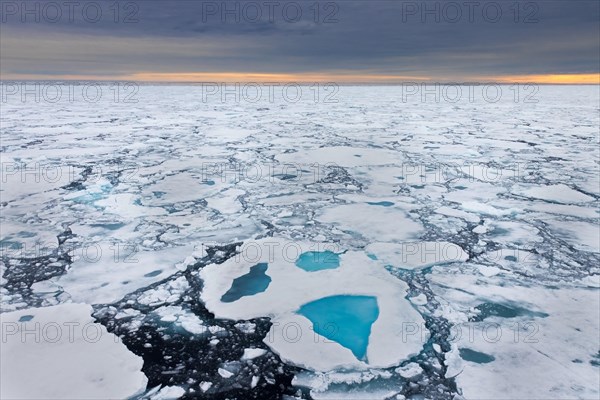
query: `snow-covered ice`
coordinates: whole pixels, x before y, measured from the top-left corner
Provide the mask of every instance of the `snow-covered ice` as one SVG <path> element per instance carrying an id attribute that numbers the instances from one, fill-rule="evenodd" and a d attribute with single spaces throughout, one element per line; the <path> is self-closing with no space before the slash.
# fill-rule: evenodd
<path id="1" fill-rule="evenodd" d="M 263 101 L 257 103 L 202 101 L 202 87 L 141 85 L 138 103 L 123 105 L 104 98 L 97 103 L 35 104 L 35 108 L 16 100 L 2 103 L 2 149 L 0 293 L 4 340 L 2 344 L 2 397 L 53 398 L 173 398 L 184 397 L 229 398 L 508 399 L 586 399 L 599 397 L 600 181 L 598 90 L 593 86 L 540 86 L 537 103 L 523 104 L 504 97 L 498 102 L 401 102 L 400 86 L 340 86 L 338 103 Z M 102 333 L 99 342 L 65 341 L 33 343 L 8 330 L 38 322 L 75 322 Z"/>
<path id="2" fill-rule="evenodd" d="M 296 262 L 301 255 L 317 248 L 317 244 L 306 242 L 293 242 L 276 238 L 269 238 L 246 243 L 240 249 L 240 256 L 233 257 L 224 263 L 208 265 L 199 272 L 204 284 L 201 297 L 209 310 L 219 317 L 236 320 L 270 316 L 274 323 L 265 342 L 284 359 L 298 365 L 317 370 L 329 370 L 343 367 L 366 368 L 370 366 L 389 367 L 419 352 L 422 345 L 420 337 L 406 337 L 402 334 L 406 323 L 420 324 L 424 321 L 405 298 L 407 286 L 401 281 L 394 278 L 378 263 L 363 252 L 347 251 L 340 255 L 340 264 L 339 268 L 307 271 L 297 266 Z M 366 364 L 341 345 L 318 334 L 309 320 L 298 312 L 302 306 L 313 301 L 341 294 L 359 296 L 372 296 L 377 299 L 379 315 L 372 325 L 367 347 Z M 271 281 L 266 290 L 231 301 L 223 301 L 223 297 L 236 279 L 247 274 L 252 268 L 262 263 L 268 265 L 266 272 Z M 324 249 L 328 244 L 320 244 Z"/>
<path id="3" fill-rule="evenodd" d="M 69 303 L 51 307 L 29 309 L 0 314 L 2 326 L 1 379 L 0 392 L 3 399 L 79 399 L 124 398 L 143 393 L 146 387 L 147 378 L 141 371 L 143 360 L 131 352 L 113 335 L 91 317 L 92 309 L 90 305 Z"/>

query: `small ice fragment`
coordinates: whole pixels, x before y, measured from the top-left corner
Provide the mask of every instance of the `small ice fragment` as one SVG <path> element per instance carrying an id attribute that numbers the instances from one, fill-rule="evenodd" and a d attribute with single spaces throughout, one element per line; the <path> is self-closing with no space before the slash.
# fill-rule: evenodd
<path id="1" fill-rule="evenodd" d="M 412 379 L 421 375 L 423 371 L 423 370 L 420 365 L 419 365 L 415 363 L 410 363 L 406 365 L 401 367 L 396 368 L 395 372 L 399 373 L 403 378 L 408 379 Z"/>
<path id="2" fill-rule="evenodd" d="M 226 379 L 231 378 L 234 374 L 231 372 L 227 370 L 222 368 L 218 368 L 218 372 L 222 377 Z"/>
<path id="3" fill-rule="evenodd" d="M 487 228 L 483 225 L 479 225 L 472 230 L 473 232 L 478 234 L 482 234 L 487 232 Z"/>
<path id="4" fill-rule="evenodd" d="M 166 386 L 161 388 L 159 392 L 152 396 L 152 400 L 174 400 L 179 398 L 185 394 L 185 389 L 177 386 Z"/>
<path id="5" fill-rule="evenodd" d="M 417 296 L 409 298 L 411 302 L 416 305 L 423 305 L 427 304 L 427 298 L 425 294 L 422 293 Z"/>
<path id="6" fill-rule="evenodd" d="M 481 265 L 483 266 L 479 266 L 479 271 L 483 276 L 487 277 L 491 277 L 497 275 L 498 275 L 501 271 L 502 270 L 496 267 L 485 266 Z"/>
<path id="7" fill-rule="evenodd" d="M 262 349 L 252 348 L 246 348 L 242 357 L 241 356 L 241 360 L 250 360 L 261 356 L 265 354 L 266 354 L 266 350 Z"/>
<path id="8" fill-rule="evenodd" d="M 200 389 L 204 392 L 205 392 L 211 388 L 213 384 L 210 382 L 208 382 L 204 381 L 200 383 Z"/>
<path id="9" fill-rule="evenodd" d="M 234 325 L 237 329 L 244 333 L 248 334 L 252 334 L 255 333 L 256 325 L 256 324 L 249 322 L 242 322 Z"/>

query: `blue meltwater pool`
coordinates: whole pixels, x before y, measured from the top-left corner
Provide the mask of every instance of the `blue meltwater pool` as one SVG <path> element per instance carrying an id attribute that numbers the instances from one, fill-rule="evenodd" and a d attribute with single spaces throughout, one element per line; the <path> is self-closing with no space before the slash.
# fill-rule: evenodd
<path id="1" fill-rule="evenodd" d="M 312 272 L 327 269 L 333 269 L 338 268 L 340 264 L 340 260 L 339 255 L 331 251 L 327 250 L 328 251 L 316 252 L 305 252 L 300 255 L 296 262 L 296 266 L 306 271 Z"/>
<path id="2" fill-rule="evenodd" d="M 377 319 L 379 315 L 379 310 L 376 298 L 371 296 L 338 295 L 327 297 L 305 304 L 297 312 L 309 319 L 313 324 L 313 328 L 316 333 L 349 349 L 358 359 L 363 360 L 366 354 L 372 325 Z"/>
<path id="3" fill-rule="evenodd" d="M 271 282 L 271 278 L 265 273 L 268 267 L 268 263 L 260 263 L 250 268 L 248 273 L 233 280 L 232 284 L 229 290 L 221 297 L 221 301 L 227 303 L 233 302 L 240 299 L 241 297 L 254 295 L 265 291 Z"/>

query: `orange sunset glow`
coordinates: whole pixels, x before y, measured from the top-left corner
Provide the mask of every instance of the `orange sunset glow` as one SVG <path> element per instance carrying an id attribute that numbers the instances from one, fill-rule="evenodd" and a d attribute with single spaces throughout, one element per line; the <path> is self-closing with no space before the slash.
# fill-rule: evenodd
<path id="1" fill-rule="evenodd" d="M 600 84 L 600 73 L 578 74 L 549 74 L 446 77 L 419 75 L 399 75 L 364 73 L 352 73 L 344 71 L 340 72 L 290 73 L 221 72 L 174 72 L 170 73 L 158 72 L 143 72 L 110 76 L 84 75 L 1 74 L 0 79 L 4 81 L 37 80 L 92 81 L 125 81 L 167 83 L 231 82 L 250 83 L 297 83 L 301 84 L 320 83 L 353 84 L 398 84 L 412 82 L 450 83 L 455 82 L 487 82 L 503 84 L 512 84 L 516 83 L 581 85 Z"/>

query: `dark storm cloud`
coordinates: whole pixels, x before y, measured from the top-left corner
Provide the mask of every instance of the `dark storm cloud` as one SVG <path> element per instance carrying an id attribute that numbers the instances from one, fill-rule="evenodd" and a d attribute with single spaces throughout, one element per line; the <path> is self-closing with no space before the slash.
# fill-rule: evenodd
<path id="1" fill-rule="evenodd" d="M 284 73 L 343 70 L 387 74 L 454 76 L 544 73 L 591 73 L 600 71 L 600 9 L 598 0 L 553 1 L 416 1 L 339 1 L 255 2 L 167 1 L 142 0 L 129 2 L 81 1 L 70 9 L 58 0 L 61 16 L 57 18 L 52 2 L 26 2 L 25 11 L 22 2 L 2 2 L 2 73 L 61 74 L 118 74 L 145 71 L 167 72 L 224 71 L 277 72 Z"/>

